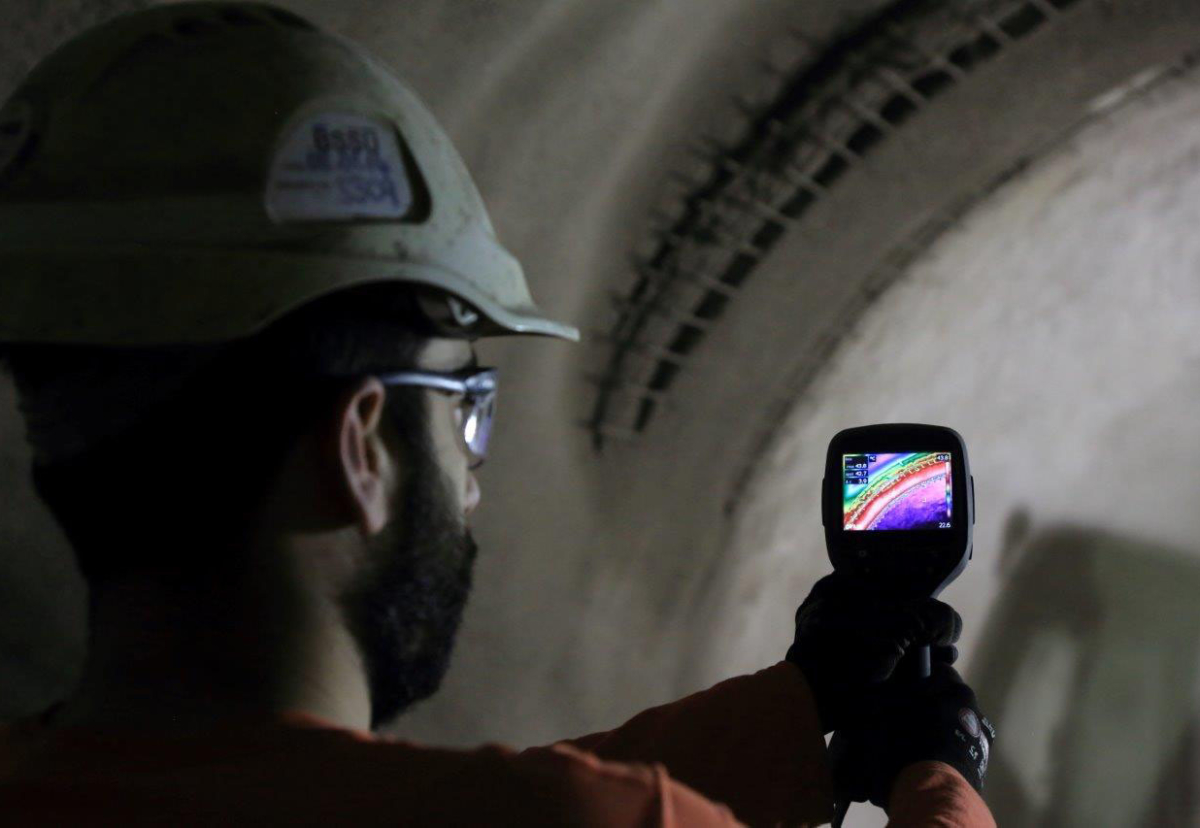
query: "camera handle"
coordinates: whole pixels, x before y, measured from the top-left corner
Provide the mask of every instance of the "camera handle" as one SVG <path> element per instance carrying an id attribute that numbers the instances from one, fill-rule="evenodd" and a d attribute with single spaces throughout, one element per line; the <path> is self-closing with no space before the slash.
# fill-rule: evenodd
<path id="1" fill-rule="evenodd" d="M 931 654 L 929 645 L 924 645 L 910 651 L 901 659 L 896 669 L 896 675 L 903 681 L 920 680 L 929 678 L 931 674 Z"/>
<path id="2" fill-rule="evenodd" d="M 931 661 L 930 646 L 924 645 L 907 652 L 897 666 L 895 674 L 900 681 L 912 682 L 928 679 L 931 674 Z M 844 794 L 839 793 L 836 801 L 834 814 L 830 828 L 841 828 L 844 819 L 852 800 Z M 839 758 L 847 749 L 847 743 L 836 732 L 829 745 L 831 765 L 836 767 Z"/>

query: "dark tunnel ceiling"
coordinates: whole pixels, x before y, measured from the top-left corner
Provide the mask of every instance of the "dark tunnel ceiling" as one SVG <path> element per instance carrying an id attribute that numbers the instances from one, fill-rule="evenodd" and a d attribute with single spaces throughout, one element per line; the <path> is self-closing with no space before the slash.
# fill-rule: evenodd
<path id="1" fill-rule="evenodd" d="M 891 7 L 822 53 L 820 59 L 785 80 L 777 96 L 763 105 L 742 107 L 747 121 L 745 138 L 733 147 L 700 147 L 710 172 L 679 196 L 678 216 L 656 232 L 657 247 L 649 257 L 634 262 L 639 277 L 628 296 L 613 296 L 620 315 L 607 339 L 614 351 L 607 373 L 601 379 L 591 426 L 598 450 L 617 419 L 613 397 L 617 389 L 638 397 L 632 431 L 642 433 L 686 360 L 775 243 L 801 219 L 809 206 L 828 193 L 843 173 L 935 97 L 1014 42 L 1059 18 L 1062 11 L 1080 0 L 1010 0 L 990 8 L 965 9 L 960 4 L 941 2 L 903 2 Z M 647 315 L 665 315 L 679 323 L 664 347 L 639 343 Z M 625 377 L 625 361 L 631 353 L 656 359 L 649 381 L 643 387 Z M 682 280 L 705 287 L 705 295 L 690 308 L 672 307 L 671 287 Z"/>
<path id="2" fill-rule="evenodd" d="M 968 4 L 943 0 L 906 0 L 889 7 L 832 45 L 804 44 L 812 58 L 790 71 L 777 68 L 774 92 L 764 100 L 739 103 L 745 120 L 742 139 L 732 142 L 698 141 L 694 148 L 699 167 L 692 175 L 676 175 L 676 193 L 654 218 L 645 251 L 633 256 L 634 282 L 627 292 L 609 292 L 616 318 L 609 329 L 592 331 L 592 340 L 609 352 L 603 370 L 586 376 L 596 389 L 591 416 L 579 424 L 591 432 L 593 448 L 600 453 L 609 440 L 632 441 L 643 436 L 658 411 L 673 407 L 671 389 L 747 286 L 762 270 L 764 259 L 786 238 L 804 235 L 808 211 L 831 194 L 849 173 L 886 144 L 933 101 L 961 86 L 1033 34 L 1072 25 L 1074 8 L 1097 4 L 1098 0 L 997 0 Z M 866 275 L 862 288 L 866 302 L 882 291 L 972 204 L 1031 161 L 1034 151 L 1008 158 L 981 188 L 976 182 L 954 193 L 918 229 L 890 250 L 876 271 Z M 837 336 L 825 336 L 818 351 L 788 383 L 788 404 L 799 397 L 808 379 L 837 344 Z M 743 464 L 726 503 L 726 514 L 735 510 L 740 493 L 774 430 L 767 427 Z M 1080 125 L 1080 117 L 1072 112 L 1038 151 L 1045 151 Z M 1180 68 L 1193 62 L 1189 53 L 1174 64 Z M 768 418 L 772 425 L 784 416 L 781 410 Z"/>

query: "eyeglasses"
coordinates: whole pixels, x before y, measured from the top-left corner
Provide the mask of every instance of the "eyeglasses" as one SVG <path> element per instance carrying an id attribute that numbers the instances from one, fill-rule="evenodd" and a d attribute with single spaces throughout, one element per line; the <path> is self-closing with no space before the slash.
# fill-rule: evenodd
<path id="1" fill-rule="evenodd" d="M 478 367 L 455 372 L 405 371 L 376 375 L 384 385 L 409 385 L 426 387 L 464 395 L 464 406 L 470 407 L 470 413 L 462 420 L 462 437 L 471 459 L 470 469 L 476 469 L 484 462 L 495 412 L 498 368 Z"/>

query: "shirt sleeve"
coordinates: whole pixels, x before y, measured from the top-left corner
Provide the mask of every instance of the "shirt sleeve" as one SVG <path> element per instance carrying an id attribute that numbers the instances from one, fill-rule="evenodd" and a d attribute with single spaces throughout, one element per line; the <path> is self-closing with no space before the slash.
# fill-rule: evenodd
<path id="1" fill-rule="evenodd" d="M 915 763 L 902 770 L 893 785 L 889 800 L 888 828 L 997 828 L 993 816 L 984 801 L 959 772 L 950 765 L 939 762 L 928 761 Z"/>
<path id="2" fill-rule="evenodd" d="M 518 761 L 527 769 L 542 765 L 555 771 L 544 775 L 554 780 L 554 785 L 545 787 L 538 798 L 543 802 L 561 802 L 564 809 L 547 822 L 551 825 L 568 824 L 582 828 L 611 828 L 615 826 L 641 826 L 657 828 L 744 828 L 727 806 L 712 801 L 671 777 L 663 765 L 607 761 L 562 741 L 547 748 L 534 748 L 521 753 Z"/>
<path id="3" fill-rule="evenodd" d="M 561 742 L 609 761 L 661 764 L 672 779 L 714 801 L 728 806 L 739 820 L 751 825 L 778 825 L 812 826 L 828 823 L 832 816 L 832 788 L 824 741 L 810 689 L 796 665 L 783 661 L 751 675 L 732 678 L 678 701 L 646 710 L 617 729 Z"/>

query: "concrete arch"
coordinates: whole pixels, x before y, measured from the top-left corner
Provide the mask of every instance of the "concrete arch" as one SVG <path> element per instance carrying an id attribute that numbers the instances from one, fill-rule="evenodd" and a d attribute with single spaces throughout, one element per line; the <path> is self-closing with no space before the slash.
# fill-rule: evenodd
<path id="1" fill-rule="evenodd" d="M 1198 317 L 1184 267 L 1197 260 L 1180 217 L 1192 204 L 1187 61 L 1200 40 L 1200 8 L 1188 0 L 1013 1 L 975 4 L 1003 21 L 1033 9 L 1047 17 L 944 89 L 843 172 L 828 194 L 776 238 L 665 392 L 664 404 L 633 441 L 609 441 L 598 457 L 580 420 L 594 410 L 596 389 L 583 376 L 606 369 L 610 346 L 481 342 L 481 358 L 505 367 L 494 456 L 482 475 L 479 583 L 446 688 L 399 725 L 398 735 L 449 745 L 498 740 L 524 746 L 607 726 L 649 705 L 783 657 L 796 604 L 826 567 L 815 517 L 820 470 L 809 459 L 847 418 L 900 419 L 910 413 L 960 426 L 971 443 L 980 486 L 980 559 L 948 596 L 968 618 L 964 666 L 999 715 L 1002 738 L 996 778 L 1000 824 L 1101 824 L 1085 795 L 1102 778 L 1091 715 L 1065 716 L 1037 678 L 1043 674 L 1076 689 L 1088 681 L 1081 663 L 1122 662 L 1137 646 L 1105 621 L 1176 636 L 1185 654 L 1195 625 L 1190 613 L 1152 618 L 1159 606 L 1179 609 L 1194 575 L 1193 475 L 1178 473 L 1168 520 L 1111 520 L 1125 511 L 1153 516 L 1153 489 L 1142 486 L 1128 511 L 1109 489 L 1100 515 L 1040 487 L 1020 497 L 1021 466 L 1002 451 L 1052 399 L 1053 388 L 1027 381 L 1043 364 L 1080 381 L 1088 400 L 1131 397 L 1118 408 L 1096 402 L 1077 449 L 1097 462 L 1064 466 L 1076 481 L 1106 472 L 1091 448 L 1139 434 L 1132 474 L 1144 482 L 1195 436 L 1176 412 L 1196 410 L 1193 352 L 1165 348 Z M 815 2 L 716 0 L 681 5 L 615 0 L 611 18 L 590 0 L 565 0 L 546 21 L 526 2 L 480 4 L 419 0 L 402 5 L 295 0 L 285 5 L 364 41 L 424 91 L 479 181 L 503 240 L 520 255 L 540 305 L 583 327 L 611 331 L 606 291 L 638 283 L 627 254 L 647 256 L 648 214 L 684 200 L 667 176 L 694 168 L 683 153 L 698 135 L 715 135 L 727 151 L 747 122 L 732 101 L 762 91 L 762 107 L 824 58 L 828 48 L 876 25 L 886 4 L 877 0 Z M 69 683 L 82 648 L 81 591 L 57 530 L 31 497 L 10 388 L 0 386 L 5 556 L 0 584 L 5 714 L 16 715 L 50 700 Z M 1152 321 L 1143 349 L 1171 370 L 1103 374 L 1078 363 L 987 361 L 988 350 L 905 350 L 894 330 L 919 310 L 927 342 L 977 329 L 992 349 L 1070 343 L 1045 322 L 1083 299 L 1114 311 L 1116 331 L 1135 338 Z M 1167 725 L 1151 716 L 1138 746 L 1156 759 L 1145 773 L 1095 799 L 1134 821 L 1166 824 L 1154 796 L 1182 798 L 1186 784 L 1163 770 L 1195 742 L 1157 737 Z M 1041 294 L 1029 279 L 992 278 L 969 254 L 999 258 L 1023 237 L 1074 275 Z M 1076 268 L 1104 262 L 1124 227 L 1140 234 L 1151 265 L 1142 293 L 1117 291 L 1120 281 L 1089 283 Z M 1006 717 L 1022 732 L 1068 725 L 1084 735 L 1065 748 L 1083 771 L 1033 778 L 1026 771 L 1056 753 L 1051 740 L 1004 735 Z M 864 402 L 862 381 L 888 368 L 928 377 L 944 356 L 951 362 L 942 385 L 878 385 L 874 409 Z M 900 11 L 920 10 L 931 42 L 974 25 L 948 15 L 949 3 L 903 3 Z M 1090 715 L 1118 693 L 1144 688 L 1113 667 L 1083 708 Z M 982 398 L 1009 387 L 1029 396 L 1007 407 L 960 407 L 964 388 Z M 1191 692 L 1140 697 L 1143 707 L 1184 716 Z M 668 351 L 679 324 L 668 319 L 638 333 L 643 344 Z M 1194 677 L 1185 657 L 1145 662 L 1181 687 Z M 1153 601 L 1131 600 L 1116 589 L 1124 570 Z M 979 314 L 959 314 L 953 287 L 970 288 Z M 687 314 L 704 301 L 708 287 L 674 295 Z M 786 70 L 777 87 L 764 86 L 763 56 Z M 1005 520 L 1025 509 L 1028 531 L 1005 534 Z M 622 375 L 649 387 L 657 362 Z M 1061 594 L 1070 611 L 1033 613 Z M 1046 809 L 1047 790 L 1069 803 L 1067 812 Z M 1109 176 L 1102 146 L 1125 165 Z M 766 224 L 760 215 L 745 231 L 756 236 Z"/>

